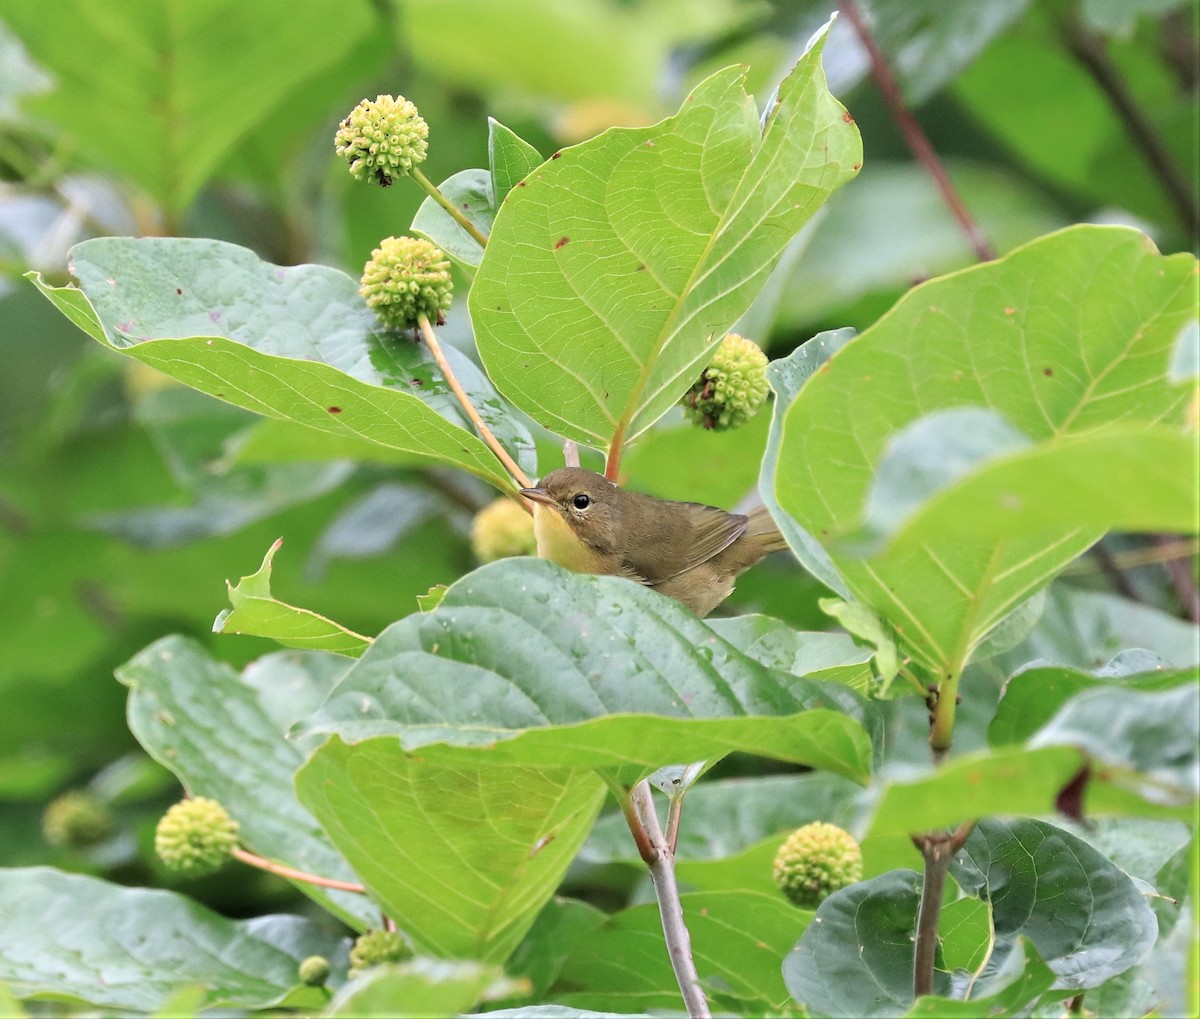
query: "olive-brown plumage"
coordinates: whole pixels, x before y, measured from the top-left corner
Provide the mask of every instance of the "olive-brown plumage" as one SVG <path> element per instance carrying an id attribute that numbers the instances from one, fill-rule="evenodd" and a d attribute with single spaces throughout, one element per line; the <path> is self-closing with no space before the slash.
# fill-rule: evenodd
<path id="1" fill-rule="evenodd" d="M 578 572 L 626 576 L 683 603 L 702 617 L 730 596 L 737 577 L 770 553 L 787 545 L 763 506 L 743 515 L 700 504 L 659 499 L 620 488 L 599 474 L 570 466 L 549 473 L 536 488 L 522 489 L 522 494 L 534 503 L 534 523 L 539 555 Z"/>

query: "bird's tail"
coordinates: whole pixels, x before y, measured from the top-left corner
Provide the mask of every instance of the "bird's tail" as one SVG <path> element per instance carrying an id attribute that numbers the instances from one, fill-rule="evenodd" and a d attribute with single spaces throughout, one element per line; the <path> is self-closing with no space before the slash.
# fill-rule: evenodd
<path id="1" fill-rule="evenodd" d="M 783 550 L 788 547 L 786 541 L 771 517 L 765 505 L 758 505 L 747 513 L 748 520 L 747 535 L 760 536 L 760 545 L 768 552 Z"/>

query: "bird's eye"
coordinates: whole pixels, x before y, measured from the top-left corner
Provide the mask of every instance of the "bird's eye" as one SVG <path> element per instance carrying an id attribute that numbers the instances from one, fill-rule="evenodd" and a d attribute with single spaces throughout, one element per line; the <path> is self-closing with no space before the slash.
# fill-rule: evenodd
<path id="1" fill-rule="evenodd" d="M 590 496 L 584 493 L 581 493 L 574 496 L 572 500 L 572 505 L 578 510 L 584 510 L 589 507 L 592 501 Z"/>

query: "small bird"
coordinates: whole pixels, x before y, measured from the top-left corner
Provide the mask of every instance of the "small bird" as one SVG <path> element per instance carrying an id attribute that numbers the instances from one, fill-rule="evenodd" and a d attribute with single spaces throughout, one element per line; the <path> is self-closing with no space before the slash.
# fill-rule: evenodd
<path id="1" fill-rule="evenodd" d="M 736 578 L 771 552 L 785 548 L 786 543 L 763 506 L 744 516 L 706 505 L 660 499 L 621 488 L 603 476 L 577 467 L 564 467 L 545 476 L 538 487 L 521 489 L 521 494 L 533 503 L 534 528 L 539 556 L 576 572 L 625 576 L 673 598 L 704 617 L 732 593 Z"/>

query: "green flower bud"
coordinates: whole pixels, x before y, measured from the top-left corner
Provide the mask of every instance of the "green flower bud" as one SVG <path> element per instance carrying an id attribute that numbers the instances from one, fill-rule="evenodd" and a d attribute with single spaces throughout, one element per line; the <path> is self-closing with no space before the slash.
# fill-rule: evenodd
<path id="1" fill-rule="evenodd" d="M 413 957 L 414 952 L 407 941 L 397 932 L 379 929 L 366 932 L 357 938 L 350 952 L 349 976 L 356 977 L 371 967 L 379 964 L 402 962 Z"/>
<path id="2" fill-rule="evenodd" d="M 538 554 L 532 519 L 514 500 L 500 497 L 477 513 L 472 523 L 471 538 L 472 548 L 477 559 L 484 564 L 506 557 Z"/>
<path id="3" fill-rule="evenodd" d="M 409 237 L 390 237 L 383 240 L 365 267 L 359 291 L 387 329 L 401 329 L 415 325 L 421 313 L 441 324 L 452 302 L 452 286 L 449 261 L 441 250 L 426 240 Z"/>
<path id="4" fill-rule="evenodd" d="M 415 105 L 402 96 L 379 95 L 374 101 L 362 100 L 341 123 L 335 135 L 335 152 L 347 159 L 351 174 L 360 180 L 374 181 L 385 187 L 390 185 L 396 175 L 409 174 L 414 167 L 424 161 L 427 151 L 428 126 L 420 116 Z"/>
<path id="5" fill-rule="evenodd" d="M 83 849 L 101 843 L 112 834 L 116 826 L 114 817 L 108 805 L 93 794 L 83 790 L 73 790 L 58 797 L 47 806 L 43 815 L 43 835 L 50 845 Z"/>
<path id="6" fill-rule="evenodd" d="M 210 798 L 196 797 L 174 804 L 159 821 L 155 837 L 155 850 L 160 859 L 171 869 L 188 877 L 199 877 L 218 871 L 229 858 L 237 843 L 238 823 L 231 818 L 221 804 Z"/>
<path id="7" fill-rule="evenodd" d="M 724 430 L 739 427 L 755 415 L 765 401 L 769 390 L 765 370 L 768 360 L 764 352 L 754 342 L 729 332 L 717 348 L 709 365 L 682 399 L 687 418 L 709 430 Z"/>
<path id="8" fill-rule="evenodd" d="M 311 956 L 306 958 L 299 964 L 298 973 L 300 981 L 307 986 L 323 986 L 327 981 L 331 971 L 331 966 L 329 960 L 321 956 Z"/>
<path id="9" fill-rule="evenodd" d="M 839 827 L 822 822 L 813 822 L 798 829 L 782 844 L 774 860 L 773 876 L 776 884 L 793 904 L 806 909 L 814 909 L 831 893 L 862 879 L 862 857 L 859 845 L 851 835 Z"/>

